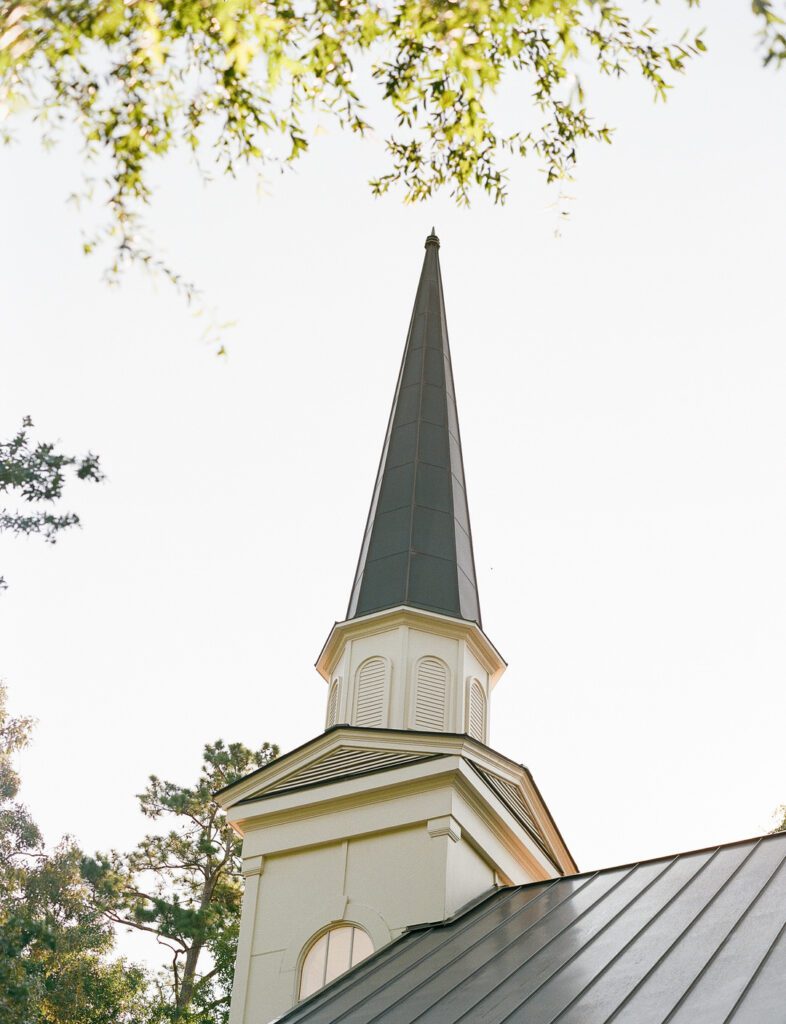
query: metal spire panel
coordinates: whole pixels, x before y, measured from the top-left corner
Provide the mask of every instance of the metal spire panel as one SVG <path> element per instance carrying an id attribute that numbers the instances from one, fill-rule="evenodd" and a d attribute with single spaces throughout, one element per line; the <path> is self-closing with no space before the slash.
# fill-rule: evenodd
<path id="1" fill-rule="evenodd" d="M 479 623 L 481 621 L 439 259 L 439 240 L 432 230 L 425 243 L 426 251 L 348 611 L 349 619 L 403 604 Z"/>

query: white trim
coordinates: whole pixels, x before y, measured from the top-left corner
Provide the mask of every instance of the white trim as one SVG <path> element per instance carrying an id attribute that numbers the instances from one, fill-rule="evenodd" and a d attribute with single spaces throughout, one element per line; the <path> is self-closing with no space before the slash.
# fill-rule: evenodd
<path id="1" fill-rule="evenodd" d="M 261 855 L 242 858 L 242 876 L 247 880 L 253 877 L 261 875 L 264 870 L 265 857 Z"/>
<path id="2" fill-rule="evenodd" d="M 427 823 L 427 830 L 430 837 L 435 838 L 446 836 L 455 843 L 459 842 L 461 838 L 462 832 L 460 825 L 452 815 L 448 815 L 430 819 Z"/>
<path id="3" fill-rule="evenodd" d="M 310 817 L 316 834 L 321 831 L 318 821 L 340 807 L 352 808 L 355 803 L 379 802 L 392 798 L 394 788 L 410 793 L 414 788 L 436 786 L 435 776 L 455 773 L 459 758 L 467 758 L 521 788 L 530 812 L 548 840 L 563 870 L 570 874 L 577 869 L 550 817 L 549 812 L 526 769 L 465 735 L 426 733 L 410 730 L 366 730 L 339 727 L 307 743 L 295 756 L 286 757 L 234 785 L 216 798 L 239 835 L 256 829 L 259 823 L 274 827 L 289 821 Z M 327 782 L 319 786 L 254 800 L 296 772 L 343 747 L 381 751 L 402 751 L 426 756 L 436 754 L 447 756 L 411 766 L 404 765 L 378 773 Z M 466 764 L 462 773 L 472 779 L 485 800 L 497 806 L 498 800 Z M 271 853 L 273 848 L 265 850 L 258 846 L 254 852 Z"/>
<path id="4" fill-rule="evenodd" d="M 391 930 L 378 912 L 367 905 L 350 900 L 344 895 L 327 898 L 314 909 L 298 930 L 295 937 L 283 953 L 281 964 L 281 973 L 295 971 L 293 1005 L 297 1002 L 300 977 L 300 969 L 304 955 L 316 939 L 336 925 L 354 925 L 367 932 L 376 951 L 391 940 Z"/>
<path id="5" fill-rule="evenodd" d="M 335 623 L 316 662 L 316 668 L 323 678 L 329 680 L 341 659 L 342 653 L 355 637 L 373 635 L 403 624 L 426 630 L 442 636 L 463 640 L 488 674 L 492 688 L 506 670 L 507 663 L 480 627 L 475 623 L 405 606 Z"/>
<path id="6" fill-rule="evenodd" d="M 259 885 L 264 863 L 264 856 L 243 858 L 244 876 L 247 862 L 253 867 L 246 876 L 241 911 L 241 917 L 238 935 L 238 950 L 236 958 L 230 1005 L 230 1024 L 242 1024 L 245 1018 L 248 996 L 252 949 L 259 901 Z"/>

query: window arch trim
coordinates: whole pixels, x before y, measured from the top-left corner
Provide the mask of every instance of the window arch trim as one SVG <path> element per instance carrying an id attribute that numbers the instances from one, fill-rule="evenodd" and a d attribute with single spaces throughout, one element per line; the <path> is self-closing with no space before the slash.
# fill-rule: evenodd
<path id="1" fill-rule="evenodd" d="M 369 932 L 354 921 L 342 920 L 332 922 L 321 929 L 306 942 L 299 958 L 296 979 L 296 996 L 298 1003 L 319 991 L 374 953 L 376 948 Z M 309 958 L 316 953 L 316 958 L 309 969 Z M 310 969 L 313 976 L 308 980 L 306 973 Z M 303 982 L 307 982 L 305 992 Z"/>

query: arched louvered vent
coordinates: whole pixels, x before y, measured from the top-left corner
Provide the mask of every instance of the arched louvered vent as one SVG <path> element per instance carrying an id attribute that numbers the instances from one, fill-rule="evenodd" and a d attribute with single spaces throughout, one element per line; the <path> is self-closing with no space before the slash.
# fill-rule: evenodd
<path id="1" fill-rule="evenodd" d="M 333 680 L 330 688 L 327 713 L 326 727 L 330 728 L 336 724 L 338 713 L 339 683 L 337 678 Z"/>
<path id="2" fill-rule="evenodd" d="M 487 704 L 484 692 L 478 680 L 474 679 L 470 683 L 468 735 L 482 742 L 486 743 L 486 714 Z"/>
<path id="3" fill-rule="evenodd" d="M 448 680 L 448 669 L 445 663 L 434 657 L 426 657 L 419 662 L 416 677 L 415 729 L 432 731 L 443 731 L 445 726 Z"/>
<path id="4" fill-rule="evenodd" d="M 373 657 L 368 659 L 360 666 L 356 679 L 355 716 L 354 725 L 361 727 L 382 727 L 385 701 L 386 663 L 382 657 Z"/>

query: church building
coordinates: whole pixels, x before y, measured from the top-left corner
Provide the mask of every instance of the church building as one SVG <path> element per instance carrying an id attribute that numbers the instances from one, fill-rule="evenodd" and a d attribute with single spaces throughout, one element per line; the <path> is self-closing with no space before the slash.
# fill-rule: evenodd
<path id="1" fill-rule="evenodd" d="M 215 795 L 243 842 L 244 897 L 229 1024 L 411 1024 L 555 1024 L 661 1024 L 786 1024 L 786 833 L 581 874 L 529 770 L 487 745 L 494 689 L 507 665 L 482 625 L 439 258 L 439 240 L 431 231 L 426 251 L 346 618 L 333 626 L 316 663 L 326 685 L 325 732 Z"/>

